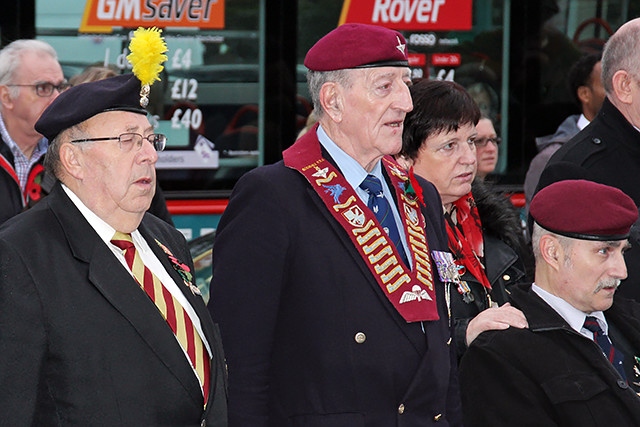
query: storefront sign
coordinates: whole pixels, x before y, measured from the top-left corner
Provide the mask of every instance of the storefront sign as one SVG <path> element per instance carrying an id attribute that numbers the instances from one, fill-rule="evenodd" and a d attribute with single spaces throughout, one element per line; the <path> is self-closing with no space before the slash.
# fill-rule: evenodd
<path id="1" fill-rule="evenodd" d="M 425 30 L 435 31 L 464 30 L 470 30 L 472 26 L 472 0 L 344 0 L 342 11 L 339 24 L 348 23 L 364 23 L 382 26 L 398 30 L 420 31 Z"/>
<path id="2" fill-rule="evenodd" d="M 136 28 L 140 26 L 145 27 L 196 27 L 202 29 L 222 29 L 225 25 L 224 16 L 225 0 L 86 0 L 85 7 L 79 31 L 91 33 L 111 33 L 113 27 Z"/>
<path id="3" fill-rule="evenodd" d="M 461 54 L 457 53 L 434 53 L 431 57 L 431 61 L 433 66 L 440 67 L 456 67 L 461 65 Z"/>
<path id="4" fill-rule="evenodd" d="M 408 56 L 408 62 L 410 67 L 424 67 L 426 64 L 426 54 L 420 53 L 409 53 Z"/>

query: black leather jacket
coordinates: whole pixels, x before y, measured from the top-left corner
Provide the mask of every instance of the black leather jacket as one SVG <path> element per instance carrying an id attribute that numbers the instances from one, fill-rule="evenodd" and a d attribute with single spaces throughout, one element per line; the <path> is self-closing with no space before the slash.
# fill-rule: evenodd
<path id="1" fill-rule="evenodd" d="M 468 323 L 479 313 L 489 307 L 491 301 L 501 305 L 509 301 L 509 288 L 514 284 L 530 281 L 533 274 L 533 257 L 530 250 L 524 239 L 523 231 L 517 212 L 505 196 L 494 192 L 488 184 L 476 180 L 473 185 L 472 191 L 483 226 L 484 252 L 485 271 L 492 287 L 490 294 L 474 277 L 467 272 L 462 277 L 471 290 L 473 300 L 465 299 L 454 283 L 449 284 L 450 307 L 454 328 L 454 336 L 459 359 L 467 348 L 465 340 Z"/>

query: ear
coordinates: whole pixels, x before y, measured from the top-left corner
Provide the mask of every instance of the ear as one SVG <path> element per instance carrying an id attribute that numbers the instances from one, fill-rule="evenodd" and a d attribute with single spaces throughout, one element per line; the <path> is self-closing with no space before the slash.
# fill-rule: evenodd
<path id="1" fill-rule="evenodd" d="M 319 95 L 320 103 L 326 115 L 330 117 L 334 122 L 338 123 L 342 121 L 344 106 L 341 87 L 337 82 L 327 82 L 321 87 Z"/>
<path id="2" fill-rule="evenodd" d="M 70 143 L 63 143 L 60 147 L 59 152 L 61 165 L 66 174 L 71 176 L 77 180 L 83 180 L 83 169 L 81 148 Z"/>
<path id="3" fill-rule="evenodd" d="M 562 247 L 556 237 L 548 234 L 546 234 L 542 236 L 541 235 L 540 240 L 539 247 L 541 255 L 544 260 L 549 266 L 555 270 L 558 270 L 562 259 L 564 259 L 564 252 Z"/>
<path id="4" fill-rule="evenodd" d="M 592 95 L 591 89 L 587 86 L 582 85 L 584 86 L 580 86 L 577 90 L 577 96 L 582 104 L 587 104 L 590 102 Z"/>
<path id="5" fill-rule="evenodd" d="M 5 85 L 0 85 L 0 102 L 2 105 L 3 110 L 6 109 L 11 109 L 13 106 L 13 100 L 11 96 L 9 87 Z"/>
<path id="6" fill-rule="evenodd" d="M 625 104 L 631 104 L 633 100 L 632 94 L 632 90 L 633 78 L 627 71 L 623 70 L 618 70 L 614 75 L 612 79 L 612 85 L 613 91 L 618 99 Z"/>

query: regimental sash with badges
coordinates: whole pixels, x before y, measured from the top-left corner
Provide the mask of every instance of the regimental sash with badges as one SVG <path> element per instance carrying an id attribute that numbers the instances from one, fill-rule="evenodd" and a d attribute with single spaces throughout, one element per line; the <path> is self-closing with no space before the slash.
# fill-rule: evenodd
<path id="1" fill-rule="evenodd" d="M 385 295 L 403 318 L 408 322 L 439 320 L 437 308 L 429 250 L 425 231 L 426 223 L 419 206 L 419 197 L 415 197 L 415 192 L 407 191 L 411 186 L 408 174 L 389 156 L 382 158 L 382 164 L 390 178 L 398 200 L 400 214 L 409 249 L 408 257 L 412 260 L 414 268 L 410 270 L 401 260 L 398 250 L 388 237 L 373 213 L 360 198 L 338 169 L 322 156 L 319 142 L 311 135 L 300 139 L 291 147 L 283 152 L 283 156 L 285 165 L 300 172 L 307 180 L 325 204 L 332 215 L 345 230 Z"/>

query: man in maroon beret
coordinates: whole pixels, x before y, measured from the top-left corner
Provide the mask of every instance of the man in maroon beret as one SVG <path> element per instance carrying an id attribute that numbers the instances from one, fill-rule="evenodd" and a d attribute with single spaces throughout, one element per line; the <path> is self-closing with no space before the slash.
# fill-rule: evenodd
<path id="1" fill-rule="evenodd" d="M 391 156 L 400 151 L 404 117 L 412 108 L 406 41 L 399 32 L 371 25 L 348 24 L 331 31 L 311 48 L 305 58 L 311 95 L 319 122 L 283 154 L 284 161 L 248 172 L 237 184 L 217 230 L 209 309 L 221 326 L 229 375 L 229 426 L 295 426 L 369 427 L 461 425 L 459 393 L 443 284 L 451 270 L 440 200 L 433 185 L 421 179 L 410 179 Z"/>
<path id="2" fill-rule="evenodd" d="M 474 341 L 463 358 L 460 369 L 462 395 L 466 426 L 543 426 L 551 425 L 574 426 L 640 426 L 640 399 L 636 393 L 640 390 L 640 303 L 614 295 L 620 283 L 628 274 L 623 254 L 629 247 L 628 239 L 631 226 L 639 216 L 634 201 L 619 189 L 586 180 L 564 180 L 549 185 L 534 195 L 529 211 L 534 220 L 532 243 L 536 260 L 535 283 L 511 288 L 512 304 L 522 310 L 527 317 L 529 328 L 485 332 Z"/>

